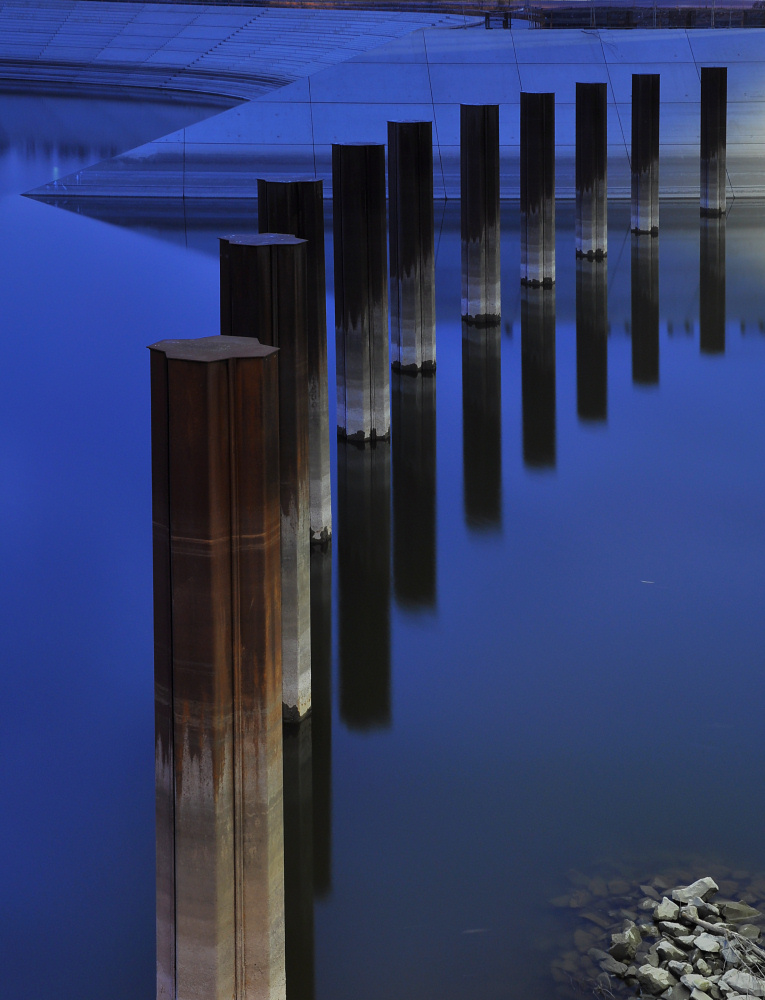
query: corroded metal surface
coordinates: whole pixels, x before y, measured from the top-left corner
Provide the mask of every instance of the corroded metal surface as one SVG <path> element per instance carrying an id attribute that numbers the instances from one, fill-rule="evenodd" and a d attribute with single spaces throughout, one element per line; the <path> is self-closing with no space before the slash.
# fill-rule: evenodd
<path id="1" fill-rule="evenodd" d="M 433 150 L 432 123 L 428 121 L 388 121 L 388 140 L 391 356 L 393 367 L 408 370 L 434 369 L 436 362 L 434 215 L 433 196 Z"/>
<path id="2" fill-rule="evenodd" d="M 339 436 L 358 441 L 389 437 L 390 429 L 388 318 L 388 290 L 386 228 L 385 149 L 382 144 L 332 145 L 335 314 L 337 393 L 337 427 Z"/>
<path id="3" fill-rule="evenodd" d="M 521 92 L 520 210 L 521 216 L 521 282 L 528 285 L 550 287 L 555 279 L 555 93 L 529 93 Z"/>
<path id="4" fill-rule="evenodd" d="M 393 372 L 391 385 L 392 399 L 392 436 L 393 576 L 395 597 L 399 604 L 411 608 L 435 607 L 436 601 L 436 380 L 433 374 L 414 374 Z"/>
<path id="5" fill-rule="evenodd" d="M 390 547 L 390 441 L 362 444 L 340 440 L 338 444 L 338 520 L 337 531 L 339 586 L 339 644 L 340 716 L 349 728 L 359 730 L 390 726 L 391 720 Z"/>
<path id="6" fill-rule="evenodd" d="M 463 471 L 465 520 L 469 528 L 478 531 L 493 530 L 502 526 L 502 432 L 501 409 L 501 331 L 499 323 L 478 325 L 463 320 L 462 328 Z"/>
<path id="7" fill-rule="evenodd" d="M 304 314 L 306 327 L 309 405 L 310 527 L 312 544 L 324 544 L 331 534 L 332 529 L 328 402 L 327 343 L 323 181 L 313 178 L 262 179 L 258 179 L 258 225 L 261 233 L 288 233 L 307 241 L 306 252 L 306 305 Z"/>
<path id="8" fill-rule="evenodd" d="M 632 348 L 632 377 L 634 383 L 646 385 L 658 384 L 659 380 L 659 241 L 657 237 L 633 234 L 631 238 L 631 306 Z"/>
<path id="9" fill-rule="evenodd" d="M 521 297 L 522 362 L 523 455 L 525 466 L 533 468 L 554 468 L 557 460 L 556 431 L 556 298 L 554 289 L 523 287 Z"/>
<path id="10" fill-rule="evenodd" d="M 253 337 L 279 348 L 279 421 L 281 505 L 282 620 L 283 695 L 285 718 L 300 718 L 308 712 L 311 702 L 310 650 L 310 501 L 308 415 L 308 371 L 305 312 L 306 241 L 287 234 L 229 236 L 220 240 L 221 290 L 221 332 Z"/>
<path id="11" fill-rule="evenodd" d="M 577 412 L 580 419 L 588 421 L 606 421 L 607 415 L 608 304 L 607 262 L 605 258 L 591 260 L 579 258 L 576 265 L 576 354 L 577 376 Z"/>
<path id="12" fill-rule="evenodd" d="M 660 74 L 632 74 L 632 135 L 631 158 L 631 228 L 634 233 L 657 234 L 659 222 L 659 127 L 660 105 Z"/>
<path id="13" fill-rule="evenodd" d="M 461 192 L 462 318 L 473 323 L 497 323 L 501 313 L 500 280 L 500 224 L 499 201 L 500 186 L 499 133 L 499 105 L 460 105 L 460 178 Z"/>
<path id="14" fill-rule="evenodd" d="M 283 1000 L 285 995 L 283 897 L 283 859 L 278 448 L 278 423 L 272 419 L 278 403 L 277 351 L 250 340 L 207 338 L 193 342 L 166 341 L 151 346 L 157 816 L 157 995 L 162 998 L 195 997 Z"/>
<path id="15" fill-rule="evenodd" d="M 727 93 L 727 67 L 701 67 L 701 76 L 700 199 L 701 215 L 719 216 L 725 213 L 726 204 Z"/>
<path id="16" fill-rule="evenodd" d="M 576 83 L 576 231 L 575 235 L 577 256 L 602 258 L 607 252 L 607 84 L 603 83 Z"/>

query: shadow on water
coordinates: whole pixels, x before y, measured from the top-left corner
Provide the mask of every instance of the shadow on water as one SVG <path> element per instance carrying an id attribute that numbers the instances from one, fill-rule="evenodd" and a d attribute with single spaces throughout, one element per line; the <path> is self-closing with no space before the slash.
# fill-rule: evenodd
<path id="1" fill-rule="evenodd" d="M 576 263 L 576 358 L 577 380 L 577 412 L 581 421 L 602 422 L 607 421 L 608 329 L 608 306 L 607 301 L 608 285 L 607 258 L 590 260 L 579 257 Z"/>
<path id="2" fill-rule="evenodd" d="M 725 354 L 726 284 L 726 220 L 723 216 L 718 218 L 702 217 L 700 225 L 700 303 L 699 307 L 700 351 L 705 354 Z"/>
<path id="3" fill-rule="evenodd" d="M 413 374 L 393 371 L 391 378 L 392 457 L 393 555 L 393 578 L 396 601 L 402 607 L 411 609 L 434 608 L 436 604 L 436 570 L 437 554 L 436 531 L 436 378 L 433 373 Z"/>
<path id="4" fill-rule="evenodd" d="M 556 465 L 556 366 L 555 345 L 556 323 L 556 286 L 548 289 L 523 286 L 521 301 L 523 434 L 523 460 L 527 467 L 537 469 L 554 469 Z"/>
<path id="5" fill-rule="evenodd" d="M 631 237 L 631 291 L 632 373 L 633 383 L 646 386 L 658 385 L 659 381 L 659 236 L 633 233 Z"/>
<path id="6" fill-rule="evenodd" d="M 473 531 L 502 530 L 502 432 L 501 409 L 501 324 L 482 325 L 462 321 L 462 373 L 464 514 L 467 526 Z"/>
<path id="7" fill-rule="evenodd" d="M 391 448 L 389 440 L 379 440 L 362 445 L 343 440 L 337 442 L 337 535 L 339 587 L 339 657 L 340 717 L 349 729 L 360 731 L 391 726 L 390 556 L 391 511 L 390 506 Z"/>

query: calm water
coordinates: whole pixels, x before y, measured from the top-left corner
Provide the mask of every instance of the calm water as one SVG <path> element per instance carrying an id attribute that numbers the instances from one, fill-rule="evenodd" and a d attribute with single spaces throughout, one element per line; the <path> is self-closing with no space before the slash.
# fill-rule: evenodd
<path id="1" fill-rule="evenodd" d="M 289 1000 L 412 1000 L 554 996 L 549 962 L 566 946 L 573 919 L 548 903 L 569 888 L 568 869 L 639 877 L 687 862 L 695 872 L 763 869 L 763 601 L 765 461 L 765 207 L 738 201 L 729 214 L 726 236 L 727 310 L 723 352 L 700 351 L 700 285 L 705 293 L 703 316 L 713 315 L 716 269 L 700 274 L 698 206 L 663 204 L 658 267 L 658 380 L 650 338 L 651 302 L 633 305 L 627 205 L 612 205 L 608 270 L 607 401 L 595 370 L 589 397 L 577 399 L 576 273 L 572 206 L 559 204 L 554 366 L 523 367 L 517 206 L 503 206 L 503 325 L 495 346 L 501 362 L 462 372 L 458 205 L 438 206 L 438 371 L 427 385 L 404 379 L 394 395 L 394 441 L 378 447 L 367 468 L 356 450 L 336 452 L 333 565 L 315 558 L 314 865 L 313 943 L 308 908 L 294 943 L 303 973 Z M 52 135 L 42 113 L 15 117 L 15 137 L 0 153 L 4 351 L 2 371 L 2 614 L 4 698 L 0 743 L 5 779 L 0 922 L 3 994 L 9 1000 L 148 1000 L 154 992 L 153 728 L 148 357 L 144 346 L 161 338 L 205 336 L 218 331 L 218 233 L 253 227 L 252 206 L 101 206 L 109 222 L 23 199 L 20 192 L 100 158 L 86 101 L 67 127 L 75 152 Z M 637 324 L 652 372 L 633 379 L 633 333 Z M 366 545 L 365 560 L 343 543 L 343 530 Z M 524 421 L 523 382 L 536 393 Z M 328 227 L 329 316 L 331 322 L 331 231 Z M 649 294 L 651 269 L 636 272 Z"/>

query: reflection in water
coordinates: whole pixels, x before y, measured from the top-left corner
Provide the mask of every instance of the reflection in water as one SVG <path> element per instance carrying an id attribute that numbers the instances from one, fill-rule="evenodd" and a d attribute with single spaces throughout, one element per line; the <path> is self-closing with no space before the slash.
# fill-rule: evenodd
<path id="1" fill-rule="evenodd" d="M 331 889 L 332 845 L 331 840 L 332 770 L 332 552 L 331 542 L 323 548 L 314 547 L 311 552 L 311 612 L 312 726 L 313 820 L 313 876 L 315 897 L 327 896 Z"/>
<path id="2" fill-rule="evenodd" d="M 285 958 L 287 989 L 290 1000 L 311 1000 L 314 996 L 314 965 L 313 854 L 312 719 L 309 715 L 298 724 L 285 724 L 283 746 L 284 786 L 284 884 Z"/>
<path id="3" fill-rule="evenodd" d="M 463 320 L 462 329 L 463 472 L 465 521 L 468 527 L 474 530 L 496 529 L 502 526 L 501 374 L 501 327 L 499 323 L 491 325 L 474 325 Z"/>
<path id="4" fill-rule="evenodd" d="M 605 421 L 607 417 L 607 359 L 608 353 L 607 258 L 598 259 L 577 258 L 576 269 L 576 346 L 577 368 L 577 414 L 582 421 Z"/>
<path id="5" fill-rule="evenodd" d="M 725 350 L 726 288 L 726 219 L 724 215 L 718 217 L 702 217 L 700 225 L 700 349 L 702 353 L 713 354 L 723 354 Z"/>
<path id="6" fill-rule="evenodd" d="M 523 444 L 524 465 L 533 468 L 554 468 L 556 463 L 556 288 L 545 289 L 523 286 L 521 300 Z"/>
<path id="7" fill-rule="evenodd" d="M 659 384 L 659 237 L 633 233 L 631 237 L 631 297 L 632 319 L 632 375 L 634 383 L 646 385 Z"/>
<path id="8" fill-rule="evenodd" d="M 413 374 L 393 371 L 391 377 L 393 500 L 393 571 L 395 596 L 399 604 L 406 607 L 433 607 L 436 603 L 436 380 L 433 374 Z"/>
<path id="9" fill-rule="evenodd" d="M 362 730 L 389 726 L 391 721 L 390 662 L 390 442 L 378 438 L 376 443 L 357 444 L 343 439 L 338 439 L 338 532 L 340 716 L 350 729 Z"/>

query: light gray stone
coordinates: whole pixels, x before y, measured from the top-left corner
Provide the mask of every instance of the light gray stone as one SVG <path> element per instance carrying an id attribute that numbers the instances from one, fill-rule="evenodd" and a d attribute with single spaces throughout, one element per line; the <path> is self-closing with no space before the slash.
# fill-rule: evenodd
<path id="1" fill-rule="evenodd" d="M 697 906 L 692 904 L 688 904 L 680 909 L 679 919 L 688 925 L 695 926 L 699 919 L 699 912 Z"/>
<path id="2" fill-rule="evenodd" d="M 695 964 L 696 971 L 701 975 L 711 980 L 712 970 L 708 963 L 703 957 L 699 957 Z"/>
<path id="3" fill-rule="evenodd" d="M 702 901 L 706 901 L 717 892 L 719 888 L 716 882 L 710 877 L 705 877 L 700 879 L 685 888 L 681 887 L 677 888 L 672 891 L 672 899 L 679 904 L 684 905 L 691 903 L 695 896 L 700 897 Z"/>
<path id="4" fill-rule="evenodd" d="M 671 960 L 678 961 L 683 961 L 685 958 L 685 952 L 672 941 L 663 938 L 655 947 L 662 961 L 667 962 Z"/>
<path id="5" fill-rule="evenodd" d="M 705 932 L 695 937 L 695 945 L 700 951 L 713 954 L 719 952 L 721 946 L 719 938 L 707 932 Z"/>
<path id="6" fill-rule="evenodd" d="M 632 959 L 641 943 L 642 939 L 640 932 L 634 922 L 628 921 L 622 933 L 613 934 L 611 940 L 611 945 L 608 950 L 612 957 L 620 961 L 624 959 Z"/>
<path id="7" fill-rule="evenodd" d="M 680 912 L 680 907 L 666 896 L 664 896 L 660 903 L 656 906 L 653 912 L 655 922 L 668 921 L 676 921 Z"/>
<path id="8" fill-rule="evenodd" d="M 737 923 L 744 921 L 750 921 L 755 918 L 762 916 L 762 912 L 744 902 L 722 902 L 720 908 L 723 916 L 726 921 Z"/>
<path id="9" fill-rule="evenodd" d="M 686 987 L 679 983 L 673 987 L 662 995 L 667 1000 L 689 1000 L 691 991 L 689 991 Z"/>
<path id="10" fill-rule="evenodd" d="M 761 931 L 756 925 L 746 923 L 737 927 L 737 933 L 744 937 L 752 940 L 756 940 L 760 937 Z"/>
<path id="11" fill-rule="evenodd" d="M 670 960 L 667 964 L 668 970 L 679 979 L 681 979 L 683 975 L 692 974 L 693 972 L 693 967 L 690 963 L 683 961 Z"/>
<path id="12" fill-rule="evenodd" d="M 622 978 L 624 977 L 628 966 L 624 963 L 618 961 L 608 954 L 600 963 L 600 967 L 604 972 L 618 976 Z"/>
<path id="13" fill-rule="evenodd" d="M 722 976 L 720 982 L 725 982 L 735 990 L 742 993 L 760 997 L 765 997 L 765 980 L 754 976 L 749 973 L 736 969 L 731 969 Z"/>
<path id="14" fill-rule="evenodd" d="M 692 990 L 690 1000 L 708 1000 L 708 994 L 698 989 Z"/>
<path id="15" fill-rule="evenodd" d="M 675 936 L 675 942 L 682 947 L 688 949 L 693 948 L 695 941 L 695 937 L 691 934 L 686 934 L 682 935 Z"/>
<path id="16" fill-rule="evenodd" d="M 685 987 L 691 991 L 695 990 L 699 990 L 704 993 L 708 992 L 711 985 L 708 979 L 701 975 L 693 973 L 682 976 L 680 981 Z"/>
<path id="17" fill-rule="evenodd" d="M 688 929 L 686 925 L 671 921 L 659 921 L 659 929 L 666 935 L 668 935 L 674 938 L 681 936 L 687 935 Z"/>
<path id="18" fill-rule="evenodd" d="M 637 969 L 637 977 L 638 981 L 643 988 L 654 995 L 658 995 L 664 991 L 671 988 L 677 984 L 676 978 L 666 969 L 656 968 L 649 964 L 646 964 Z"/>

